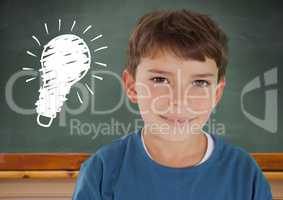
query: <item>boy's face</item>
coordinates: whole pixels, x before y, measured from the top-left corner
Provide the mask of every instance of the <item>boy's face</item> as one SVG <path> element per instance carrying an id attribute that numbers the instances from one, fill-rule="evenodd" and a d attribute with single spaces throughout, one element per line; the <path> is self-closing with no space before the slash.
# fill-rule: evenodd
<path id="1" fill-rule="evenodd" d="M 151 133 L 155 133 L 167 140 L 172 140 L 179 141 L 188 137 L 190 133 L 199 133 L 208 119 L 211 112 L 220 99 L 224 88 L 225 82 L 224 78 L 217 84 L 218 69 L 214 60 L 207 58 L 204 62 L 193 60 L 185 60 L 177 57 L 167 52 L 158 54 L 153 58 L 142 58 L 136 70 L 136 80 L 125 70 L 123 74 L 123 82 L 128 96 L 132 103 L 138 103 L 140 113 L 144 121 L 145 128 L 149 130 Z"/>

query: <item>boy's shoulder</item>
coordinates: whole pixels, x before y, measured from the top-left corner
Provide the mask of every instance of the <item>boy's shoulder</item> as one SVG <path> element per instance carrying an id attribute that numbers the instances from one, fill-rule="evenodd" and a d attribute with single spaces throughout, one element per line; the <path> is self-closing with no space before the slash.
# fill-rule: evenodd
<path id="1" fill-rule="evenodd" d="M 136 132 L 129 132 L 129 133 L 121 137 L 114 139 L 111 143 L 103 145 L 103 146 L 98 149 L 97 153 L 104 157 L 108 155 L 109 154 L 113 155 L 114 154 L 121 153 L 127 146 L 128 144 L 133 142 L 135 135 L 136 137 Z"/>
<path id="2" fill-rule="evenodd" d="M 104 163 L 104 164 L 109 162 L 113 163 L 114 162 L 118 162 L 122 160 L 123 155 L 130 144 L 134 142 L 134 138 L 137 134 L 137 132 L 129 132 L 129 133 L 121 137 L 115 139 L 110 143 L 102 146 L 85 161 L 86 162 L 91 162 L 92 160 L 96 160 L 98 159 Z"/>
<path id="3" fill-rule="evenodd" d="M 248 171 L 248 169 L 253 170 L 260 170 L 260 168 L 253 156 L 244 148 L 240 146 L 238 146 L 232 143 L 226 139 L 222 136 L 214 136 L 216 140 L 217 140 L 221 141 L 217 143 L 222 143 L 222 146 L 220 154 L 220 161 L 222 158 L 222 161 L 228 164 L 229 163 L 235 164 L 240 167 L 241 166 L 245 167 Z"/>
<path id="4" fill-rule="evenodd" d="M 232 144 L 223 138 L 222 137 L 223 145 L 224 143 L 222 150 L 220 158 L 221 158 L 223 162 L 220 162 L 222 167 L 220 167 L 222 173 L 228 175 L 225 177 L 232 177 L 233 181 L 241 183 L 245 182 L 247 185 L 251 186 L 254 193 L 254 199 L 272 199 L 271 188 L 268 182 L 267 178 L 263 173 L 261 168 L 255 159 L 247 150 L 242 147 Z"/>

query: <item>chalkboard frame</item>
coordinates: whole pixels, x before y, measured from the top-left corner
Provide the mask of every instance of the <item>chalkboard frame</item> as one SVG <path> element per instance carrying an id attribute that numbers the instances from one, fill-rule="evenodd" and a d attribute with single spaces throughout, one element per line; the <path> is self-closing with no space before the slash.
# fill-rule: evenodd
<path id="1" fill-rule="evenodd" d="M 72 179 L 77 178 L 81 163 L 93 154 L 87 153 L 0 153 L 0 179 L 6 178 L 11 179 L 41 178 L 45 179 L 60 178 L 70 178 Z M 283 180 L 283 153 L 250 153 L 252 157 L 256 160 L 258 164 L 261 168 L 268 180 Z"/>

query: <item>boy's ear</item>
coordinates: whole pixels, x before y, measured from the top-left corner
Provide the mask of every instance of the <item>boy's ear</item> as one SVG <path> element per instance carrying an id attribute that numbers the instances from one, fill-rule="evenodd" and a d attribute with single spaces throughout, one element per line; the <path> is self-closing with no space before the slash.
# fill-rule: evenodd
<path id="1" fill-rule="evenodd" d="M 137 93 L 135 87 L 135 81 L 133 77 L 128 71 L 129 70 L 125 69 L 122 74 L 123 86 L 126 93 L 128 97 L 132 103 L 137 103 Z"/>
<path id="2" fill-rule="evenodd" d="M 218 104 L 221 99 L 221 98 L 223 95 L 224 90 L 226 82 L 225 79 L 225 77 L 224 77 L 220 79 L 217 85 L 215 97 L 215 103 L 214 107 Z"/>

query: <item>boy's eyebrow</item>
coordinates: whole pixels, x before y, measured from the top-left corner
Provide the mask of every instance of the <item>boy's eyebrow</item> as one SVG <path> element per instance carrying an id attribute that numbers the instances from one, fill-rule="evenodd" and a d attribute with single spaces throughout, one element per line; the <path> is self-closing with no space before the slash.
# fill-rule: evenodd
<path id="1" fill-rule="evenodd" d="M 190 77 L 196 78 L 200 77 L 199 78 L 207 77 L 211 77 L 216 76 L 212 73 L 206 73 L 202 74 L 195 74 Z"/>
<path id="2" fill-rule="evenodd" d="M 216 76 L 212 73 L 205 73 L 201 74 L 194 74 L 190 77 L 194 78 L 198 78 L 211 77 Z M 166 71 L 155 69 L 150 69 L 147 71 L 154 73 L 165 74 L 169 74 L 169 75 L 173 73 L 171 72 Z"/>
<path id="3" fill-rule="evenodd" d="M 172 72 L 165 71 L 156 69 L 149 69 L 148 71 L 153 73 L 166 74 L 172 74 Z"/>

